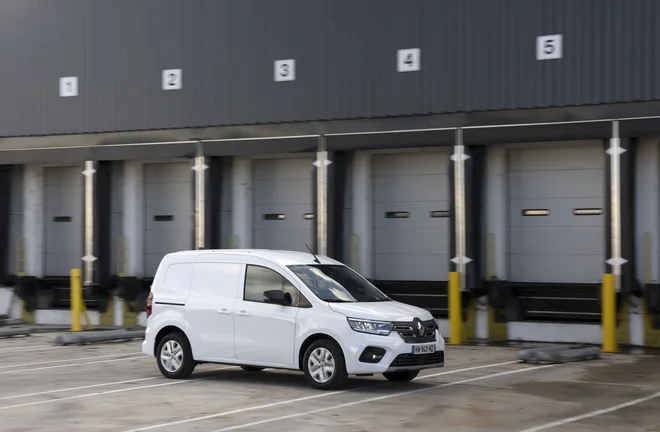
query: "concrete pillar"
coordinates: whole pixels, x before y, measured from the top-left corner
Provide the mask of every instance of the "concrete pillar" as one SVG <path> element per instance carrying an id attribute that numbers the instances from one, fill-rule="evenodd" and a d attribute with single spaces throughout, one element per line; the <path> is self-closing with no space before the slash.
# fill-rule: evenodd
<path id="1" fill-rule="evenodd" d="M 43 277 L 43 273 L 45 210 L 45 174 L 43 166 L 31 165 L 26 165 L 24 170 L 23 187 L 24 194 L 23 197 L 23 234 L 25 241 L 25 275 L 39 278 Z"/>
<path id="2" fill-rule="evenodd" d="M 508 280 L 508 240 L 507 236 L 508 214 L 508 196 L 507 149 L 503 146 L 490 146 L 487 150 L 485 195 L 486 209 L 485 221 L 486 227 L 487 258 L 484 262 L 486 277 L 496 276 L 500 280 Z"/>
<path id="3" fill-rule="evenodd" d="M 144 255 L 143 251 L 144 245 L 144 167 L 142 162 L 138 161 L 126 161 L 124 165 L 123 199 L 124 201 L 123 206 L 124 212 L 123 225 L 124 245 L 125 249 L 124 256 L 124 270 L 125 276 L 132 276 L 139 277 L 143 276 L 144 270 Z"/>
<path id="4" fill-rule="evenodd" d="M 495 277 L 504 281 L 508 280 L 509 257 L 508 250 L 508 152 L 506 146 L 488 146 L 486 153 L 486 167 L 485 186 L 483 190 L 485 194 L 485 214 L 484 218 L 485 230 L 485 236 L 483 240 L 485 245 L 485 256 L 483 273 L 487 279 Z M 476 319 L 476 338 L 481 339 L 503 340 L 508 337 L 508 325 L 501 323 L 496 323 L 491 315 L 492 309 L 482 306 L 478 308 Z"/>
<path id="5" fill-rule="evenodd" d="M 643 284 L 651 283 L 655 284 L 660 283 L 660 267 L 657 262 L 660 255 L 660 195 L 657 188 L 660 184 L 660 138 L 645 138 L 639 140 L 635 165 L 636 203 L 636 231 L 635 235 L 636 253 L 636 277 Z M 644 313 L 642 301 L 637 304 L 631 304 L 629 310 L 630 344 L 639 346 L 644 345 L 645 336 L 644 331 Z"/>
<path id="6" fill-rule="evenodd" d="M 372 155 L 365 152 L 356 152 L 352 168 L 352 183 L 353 187 L 352 206 L 352 226 L 350 264 L 353 268 L 367 278 L 373 278 L 373 221 L 372 210 L 373 206 L 372 193 Z"/>
<path id="7" fill-rule="evenodd" d="M 252 159 L 243 157 L 235 157 L 233 161 L 232 170 L 232 223 L 230 241 L 230 248 L 251 248 L 253 243 L 252 237 L 253 227 L 252 177 Z"/>

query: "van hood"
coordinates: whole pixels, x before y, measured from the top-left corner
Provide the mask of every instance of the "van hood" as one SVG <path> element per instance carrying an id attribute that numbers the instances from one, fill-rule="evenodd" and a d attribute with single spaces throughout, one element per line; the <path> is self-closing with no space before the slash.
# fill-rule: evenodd
<path id="1" fill-rule="evenodd" d="M 424 321 L 433 319 L 432 314 L 424 309 L 395 301 L 387 301 L 385 302 L 368 302 L 346 303 L 328 303 L 330 309 L 351 318 L 401 322 L 412 321 L 415 317 Z"/>

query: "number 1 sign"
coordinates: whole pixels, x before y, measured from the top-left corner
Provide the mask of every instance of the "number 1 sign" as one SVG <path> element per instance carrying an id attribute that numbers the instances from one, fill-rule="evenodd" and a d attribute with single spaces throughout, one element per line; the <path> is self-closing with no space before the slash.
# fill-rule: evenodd
<path id="1" fill-rule="evenodd" d="M 61 77 L 59 80 L 59 97 L 73 97 L 78 96 L 78 77 Z"/>

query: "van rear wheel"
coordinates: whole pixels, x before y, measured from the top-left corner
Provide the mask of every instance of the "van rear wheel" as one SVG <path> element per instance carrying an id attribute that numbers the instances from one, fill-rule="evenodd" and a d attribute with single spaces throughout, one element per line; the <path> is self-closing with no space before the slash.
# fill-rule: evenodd
<path id="1" fill-rule="evenodd" d="M 157 362 L 159 369 L 163 376 L 172 379 L 184 379 L 190 376 L 195 368 L 196 364 L 194 361 L 189 343 L 183 334 L 179 332 L 175 332 L 167 334 L 163 337 L 158 346 L 157 353 Z"/>
<path id="2" fill-rule="evenodd" d="M 335 341 L 328 339 L 320 339 L 310 345 L 305 353 L 303 360 L 303 369 L 306 380 L 316 389 L 325 390 L 331 390 L 343 387 L 347 380 L 347 373 L 343 353 L 340 347 Z"/>

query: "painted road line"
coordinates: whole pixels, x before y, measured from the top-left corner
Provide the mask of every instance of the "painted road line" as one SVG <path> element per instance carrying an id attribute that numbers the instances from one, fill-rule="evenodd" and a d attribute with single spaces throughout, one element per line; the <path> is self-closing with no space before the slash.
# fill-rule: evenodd
<path id="1" fill-rule="evenodd" d="M 152 359 L 152 357 L 144 356 L 140 356 L 124 358 L 104 360 L 95 361 L 91 362 L 77 363 L 73 363 L 61 365 L 56 365 L 33 368 L 4 371 L 0 372 L 0 375 L 20 373 L 54 369 L 59 368 L 90 365 L 121 361 L 132 360 L 139 360 Z"/>
<path id="2" fill-rule="evenodd" d="M 12 396 L 0 397 L 0 401 L 17 399 L 50 394 L 57 393 L 61 393 L 65 392 L 82 390 L 92 388 L 115 385 L 133 383 L 157 379 L 160 378 L 165 378 L 161 375 L 151 377 L 128 380 L 113 382 L 102 383 L 69 388 L 58 389 L 38 392 L 25 394 L 21 394 Z"/>
<path id="3" fill-rule="evenodd" d="M 173 426 L 237 414 L 259 410 L 321 398 L 355 391 L 380 386 L 388 384 L 386 383 L 360 387 L 355 389 L 318 393 L 313 395 L 271 403 L 212 414 L 175 421 L 152 425 L 145 426 L 123 432 L 139 432 Z M 447 371 L 416 378 L 416 380 L 444 375 L 448 375 L 463 372 L 519 363 L 518 361 L 509 361 L 507 362 L 497 363 Z"/>
<path id="4" fill-rule="evenodd" d="M 90 393 L 66 397 L 55 399 L 17 404 L 0 407 L 0 411 L 4 410 L 41 405 L 55 403 L 72 400 L 89 398 L 138 390 L 152 388 L 175 385 L 179 385 L 206 380 L 214 378 L 214 376 L 207 377 L 185 380 L 168 380 L 168 382 L 157 384 L 147 385 L 122 389 L 112 390 L 101 392 Z M 215 371 L 236 368 L 233 366 L 228 366 L 209 370 L 210 371 Z"/>
<path id="5" fill-rule="evenodd" d="M 25 352 L 36 351 L 40 350 L 47 351 L 52 350 L 63 349 L 68 348 L 63 346 L 53 346 L 45 344 L 32 344 L 30 345 L 19 346 L 8 348 L 0 348 L 0 353 Z"/>
<path id="6" fill-rule="evenodd" d="M 521 432 L 536 432 L 560 426 L 605 414 L 606 414 L 635 405 L 649 401 L 660 397 L 660 392 L 657 392 L 648 396 L 617 405 L 604 409 L 593 411 L 585 414 L 564 419 L 542 425 L 527 429 Z"/>
<path id="7" fill-rule="evenodd" d="M 557 364 L 546 365 L 538 366 L 491 374 L 483 376 L 456 381 L 448 383 L 434 385 L 420 389 L 390 394 L 332 406 L 273 418 L 242 424 L 215 430 L 212 432 L 223 432 L 230 431 L 293 418 L 311 415 L 323 412 L 335 410 L 373 402 L 425 392 L 430 390 L 448 387 L 488 379 L 550 367 L 557 366 Z"/>
<path id="8" fill-rule="evenodd" d="M 61 363 L 73 361 L 90 360 L 94 360 L 98 359 L 115 357 L 126 356 L 134 356 L 142 354 L 141 352 L 130 352 L 132 353 L 119 354 L 98 356 L 82 357 L 56 360 L 45 361 L 39 362 L 18 364 L 10 365 L 0 366 L 0 369 L 6 369 L 15 367 L 28 366 L 32 366 L 48 364 L 57 363 Z"/>

